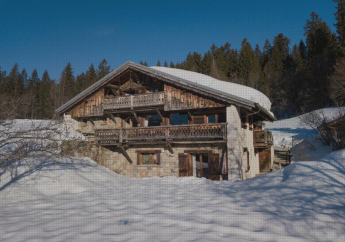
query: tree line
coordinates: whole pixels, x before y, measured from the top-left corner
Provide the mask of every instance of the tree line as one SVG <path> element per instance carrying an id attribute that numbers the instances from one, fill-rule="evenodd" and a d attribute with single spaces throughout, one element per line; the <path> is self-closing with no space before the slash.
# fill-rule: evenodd
<path id="1" fill-rule="evenodd" d="M 25 69 L 20 72 L 18 64 L 15 64 L 7 76 L 6 71 L 2 71 L 0 66 L 0 106 L 1 112 L 0 116 L 6 116 L 5 113 L 15 113 L 14 118 L 35 119 L 49 119 L 54 117 L 54 110 L 97 81 L 109 73 L 111 68 L 105 58 L 99 64 L 97 70 L 92 63 L 88 70 L 76 76 L 70 63 L 68 63 L 62 72 L 60 79 L 57 81 L 51 79 L 47 70 L 46 69 L 40 78 L 36 69 L 34 69 L 30 77 Z"/>
<path id="2" fill-rule="evenodd" d="M 193 71 L 205 74 L 224 81 L 234 82 L 254 88 L 266 94 L 272 102 L 272 110 L 278 118 L 288 115 L 296 114 L 327 106 L 345 104 L 345 82 L 344 78 L 345 68 L 345 0 L 334 0 L 337 5 L 335 16 L 336 20 L 336 33 L 333 33 L 327 23 L 313 11 L 304 26 L 305 41 L 301 40 L 298 44 L 291 45 L 290 39 L 281 32 L 271 40 L 267 39 L 262 49 L 257 43 L 254 48 L 245 37 L 239 50 L 232 48 L 228 42 L 221 46 L 212 45 L 209 50 L 202 54 L 195 52 L 189 53 L 184 61 L 176 63 L 164 61 L 163 66 Z M 21 72 L 16 63 L 8 74 L 0 69 L 0 105 L 3 112 L 8 109 L 15 112 L 17 118 L 45 119 L 54 117 L 54 110 L 97 81 L 109 73 L 112 68 L 104 58 L 96 69 L 92 63 L 87 71 L 75 76 L 72 66 L 69 62 L 64 69 L 59 80 L 51 80 L 47 69 L 40 78 L 35 68 L 30 77 L 24 68 Z M 139 63 L 148 67 L 147 61 Z M 163 65 L 158 60 L 157 66 Z"/>

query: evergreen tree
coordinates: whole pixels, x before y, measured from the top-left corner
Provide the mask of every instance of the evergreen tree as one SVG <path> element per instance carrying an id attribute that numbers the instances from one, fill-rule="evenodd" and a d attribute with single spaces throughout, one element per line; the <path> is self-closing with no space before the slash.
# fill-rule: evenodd
<path id="1" fill-rule="evenodd" d="M 81 92 L 88 87 L 86 85 L 86 80 L 84 72 L 81 73 L 83 74 L 77 75 L 76 80 L 76 92 L 77 94 Z"/>
<path id="2" fill-rule="evenodd" d="M 148 66 L 148 64 L 145 60 L 144 65 L 144 66 Z"/>
<path id="3" fill-rule="evenodd" d="M 51 118 L 52 114 L 52 105 L 51 86 L 51 80 L 50 78 L 47 70 L 45 70 L 41 80 L 38 85 L 38 118 L 43 119 Z"/>
<path id="4" fill-rule="evenodd" d="M 267 64 L 271 54 L 272 48 L 272 47 L 268 39 L 266 39 L 264 46 L 263 51 L 261 55 L 261 65 L 263 69 Z"/>
<path id="5" fill-rule="evenodd" d="M 261 60 L 261 53 L 262 55 L 260 48 L 258 44 L 256 44 L 255 50 L 255 54 L 258 59 Z"/>
<path id="6" fill-rule="evenodd" d="M 213 43 L 210 49 L 212 51 L 210 52 L 213 58 L 215 57 L 215 55 L 217 48 L 215 44 Z"/>
<path id="7" fill-rule="evenodd" d="M 5 92 L 4 89 L 5 82 L 6 78 L 6 71 L 1 71 L 1 65 L 0 68 L 0 94 Z"/>
<path id="8" fill-rule="evenodd" d="M 195 52 L 193 54 L 190 52 L 189 52 L 184 63 L 184 68 L 182 68 L 190 71 L 199 72 L 201 71 L 201 55 L 199 53 Z"/>
<path id="9" fill-rule="evenodd" d="M 331 75 L 333 71 L 333 66 L 336 61 L 338 52 L 336 40 L 336 36 L 331 31 L 328 25 L 314 12 L 312 12 L 309 20 L 308 19 L 304 28 L 306 37 L 307 51 L 308 75 L 305 76 L 305 86 L 304 88 L 308 90 L 308 96 L 311 97 L 309 101 L 305 101 L 307 109 L 305 110 L 310 110 L 332 104 L 329 93 L 329 75 Z"/>
<path id="10" fill-rule="evenodd" d="M 164 62 L 164 67 L 168 67 L 168 64 L 166 60 Z"/>
<path id="11" fill-rule="evenodd" d="M 345 1 L 343 0 L 333 0 L 337 5 L 336 9 L 337 9 L 335 16 L 337 21 L 335 25 L 337 30 L 339 43 L 340 45 L 343 49 L 344 52 L 345 50 Z"/>
<path id="12" fill-rule="evenodd" d="M 61 75 L 60 82 L 61 87 L 60 96 L 60 100 L 61 105 L 71 99 L 75 94 L 75 78 L 73 75 L 73 70 L 70 63 L 68 63 L 66 67 L 64 69 Z"/>
<path id="13" fill-rule="evenodd" d="M 97 75 L 98 79 L 100 79 L 104 77 L 105 76 L 110 73 L 110 69 L 111 69 L 110 65 L 108 65 L 108 61 L 107 63 L 106 59 L 104 59 L 99 63 L 97 71 Z"/>
<path id="14" fill-rule="evenodd" d="M 157 66 L 161 66 L 161 64 L 160 60 L 158 60 L 157 65 Z"/>
<path id="15" fill-rule="evenodd" d="M 38 95 L 38 86 L 40 81 L 38 75 L 37 71 L 38 70 L 34 69 L 28 82 L 28 96 L 29 94 L 28 103 L 29 110 L 28 112 L 30 116 L 28 116 L 32 119 L 37 118 L 38 104 L 37 106 L 39 96 Z"/>
<path id="16" fill-rule="evenodd" d="M 205 53 L 203 57 L 201 65 L 202 73 L 207 75 L 211 75 L 211 67 L 214 60 L 213 59 L 212 55 L 210 51 L 209 51 Z M 214 69 L 213 72 L 215 71 Z"/>
<path id="17" fill-rule="evenodd" d="M 255 53 L 250 44 L 247 40 L 245 37 L 242 42 L 241 49 L 239 56 L 238 66 L 237 73 L 238 71 L 238 76 L 242 78 L 247 81 L 249 80 L 250 72 L 252 76 L 255 72 L 257 77 L 258 76 L 260 72 L 260 64 L 258 59 Z M 256 83 L 253 85 L 256 86 Z"/>
<path id="18" fill-rule="evenodd" d="M 85 75 L 84 80 L 85 80 L 83 85 L 79 88 L 81 88 L 81 90 L 83 90 L 90 86 L 96 82 L 97 82 L 98 78 L 96 71 L 93 64 L 91 64 L 88 70 Z"/>
<path id="19" fill-rule="evenodd" d="M 4 93 L 17 96 L 19 91 L 18 89 L 20 88 L 19 85 L 19 70 L 17 62 L 12 68 L 9 74 L 6 78 L 4 82 L 3 89 Z"/>
<path id="20" fill-rule="evenodd" d="M 175 66 L 173 62 L 171 60 L 170 64 L 170 68 L 175 68 Z"/>
<path id="21" fill-rule="evenodd" d="M 143 61 L 140 61 L 140 64 L 143 65 L 144 65 Z"/>
<path id="22" fill-rule="evenodd" d="M 301 56 L 305 63 L 307 56 L 307 49 L 305 44 L 303 40 L 300 40 L 300 42 L 298 48 L 300 52 Z"/>

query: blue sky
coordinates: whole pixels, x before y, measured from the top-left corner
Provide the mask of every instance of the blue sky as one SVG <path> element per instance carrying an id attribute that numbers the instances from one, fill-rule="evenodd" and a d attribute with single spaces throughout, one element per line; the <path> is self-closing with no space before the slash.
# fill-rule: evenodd
<path id="1" fill-rule="evenodd" d="M 9 72 L 14 64 L 18 63 L 20 69 L 26 68 L 30 76 L 33 69 L 37 67 L 40 77 L 46 68 L 52 78 L 58 79 L 67 63 L 71 62 L 75 74 L 86 71 L 91 63 L 97 65 L 105 57 L 113 69 L 130 60 L 136 62 L 147 61 L 149 65 L 156 65 L 157 60 L 179 62 L 184 60 L 189 51 L 203 53 L 208 50 L 214 42 L 218 47 L 226 42 L 231 43 L 232 47 L 239 49 L 242 40 L 245 36 L 253 46 L 257 43 L 262 47 L 267 37 L 271 42 L 277 34 L 281 32 L 291 39 L 291 43 L 298 43 L 300 39 L 304 39 L 303 32 L 303 27 L 312 10 L 318 13 L 330 26 L 335 32 L 334 23 L 335 4 L 330 0 L 239 0 L 218 1 L 214 0 L 184 1 L 177 0 L 171 1 L 107 1 L 103 0 L 91 1 L 86 0 L 82 1 L 63 0 L 35 1 L 0 0 L 0 68 Z"/>

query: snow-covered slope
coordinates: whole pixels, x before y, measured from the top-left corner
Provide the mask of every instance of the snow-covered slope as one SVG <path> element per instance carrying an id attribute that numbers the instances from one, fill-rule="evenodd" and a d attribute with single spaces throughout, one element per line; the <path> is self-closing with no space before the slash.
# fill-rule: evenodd
<path id="1" fill-rule="evenodd" d="M 315 137 L 316 134 L 311 127 L 305 124 L 301 121 L 305 115 L 309 115 L 309 112 L 300 116 L 294 117 L 289 119 L 279 120 L 272 123 L 267 121 L 265 124 L 265 129 L 268 129 L 272 131 L 274 139 L 274 145 L 277 147 L 291 147 L 295 145 L 308 138 Z M 332 120 L 339 115 L 339 112 L 344 112 L 344 108 L 330 107 L 332 108 L 326 108 L 314 111 L 315 112 L 324 115 L 327 120 Z"/>
<path id="2" fill-rule="evenodd" d="M 252 88 L 234 83 L 222 81 L 203 74 L 198 73 L 179 69 L 164 67 L 155 66 L 150 68 L 184 79 L 198 84 L 218 90 L 224 92 L 258 103 L 268 111 L 270 111 L 271 103 L 267 96 L 259 91 Z"/>
<path id="3" fill-rule="evenodd" d="M 205 179 L 172 177 L 137 179 L 125 177 L 114 173 L 88 159 L 67 159 L 58 163 L 47 161 L 40 164 L 33 173 L 28 172 L 24 165 L 20 166 L 16 178 L 11 181 L 9 174 L 3 175 L 0 184 L 0 241 L 7 241 L 345 241 L 345 150 L 341 150 L 319 161 L 295 163 L 282 170 L 241 182 L 220 181 L 214 182 Z"/>

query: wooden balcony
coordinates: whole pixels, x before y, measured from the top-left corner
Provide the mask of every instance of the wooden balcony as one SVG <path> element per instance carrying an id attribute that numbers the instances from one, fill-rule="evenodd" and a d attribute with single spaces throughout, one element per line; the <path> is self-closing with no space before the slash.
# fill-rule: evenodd
<path id="1" fill-rule="evenodd" d="M 210 141 L 213 142 L 226 141 L 226 123 L 222 123 L 218 124 L 212 124 L 190 125 L 166 126 L 145 127 L 129 128 L 98 129 L 95 130 L 95 141 L 100 144 L 105 145 L 110 145 L 124 143 L 130 144 L 131 143 L 137 144 L 139 143 L 143 144 L 173 142 L 180 143 L 187 142 L 191 144 L 195 142 L 206 142 Z"/>
<path id="2" fill-rule="evenodd" d="M 113 98 L 105 98 L 103 101 L 103 110 L 108 110 L 106 111 L 114 110 L 133 109 L 137 108 L 154 107 L 163 106 L 164 104 L 164 92 L 153 92 L 155 93 L 135 94 L 136 95 L 121 96 Z"/>
<path id="3" fill-rule="evenodd" d="M 267 130 L 254 130 L 253 134 L 254 136 L 254 146 L 269 146 L 273 145 L 273 136 L 271 131 Z"/>

